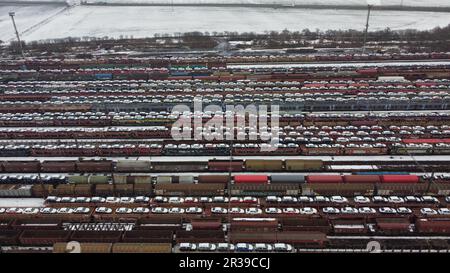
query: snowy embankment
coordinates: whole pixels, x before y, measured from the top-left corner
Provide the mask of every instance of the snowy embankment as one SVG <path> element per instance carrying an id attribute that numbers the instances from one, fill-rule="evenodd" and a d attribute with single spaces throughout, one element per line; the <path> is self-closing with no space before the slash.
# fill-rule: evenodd
<path id="1" fill-rule="evenodd" d="M 287 10 L 263 8 L 258 9 L 229 7 L 225 8 L 209 7 L 120 7 L 78 6 L 59 15 L 50 22 L 23 36 L 24 40 L 38 40 L 50 38 L 81 37 L 85 36 L 102 37 L 106 36 L 113 37 L 127 36 L 140 37 L 150 37 L 156 34 L 170 34 L 197 31 L 206 32 L 253 32 L 262 33 L 273 30 L 278 32 L 285 29 L 296 31 L 308 28 L 312 30 L 319 29 L 364 29 L 366 15 L 366 11 L 350 10 L 299 10 L 293 9 Z M 449 13 L 420 12 L 381 11 L 373 11 L 370 26 L 370 30 L 380 30 L 388 27 L 392 29 L 429 29 L 450 24 Z M 18 27 L 22 28 L 20 22 Z"/>
<path id="2" fill-rule="evenodd" d="M 273 4 L 288 5 L 359 5 L 365 6 L 369 3 L 379 4 L 385 6 L 393 6 L 397 5 L 410 6 L 450 6 L 450 1 L 446 0 L 369 0 L 84 0 L 89 3 L 110 3 L 119 4 L 123 3 L 154 4 L 260 4 L 269 5 Z"/>
<path id="3" fill-rule="evenodd" d="M 44 202 L 45 200 L 41 198 L 0 198 L 0 207 L 44 207 Z"/>

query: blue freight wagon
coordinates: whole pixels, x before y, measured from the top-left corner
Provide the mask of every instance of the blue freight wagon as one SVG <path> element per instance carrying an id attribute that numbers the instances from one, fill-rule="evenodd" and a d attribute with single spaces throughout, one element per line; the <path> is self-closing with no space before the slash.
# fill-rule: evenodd
<path id="1" fill-rule="evenodd" d="M 95 79 L 98 80 L 111 80 L 112 78 L 112 74 L 110 73 L 104 73 L 100 74 L 95 74 Z"/>

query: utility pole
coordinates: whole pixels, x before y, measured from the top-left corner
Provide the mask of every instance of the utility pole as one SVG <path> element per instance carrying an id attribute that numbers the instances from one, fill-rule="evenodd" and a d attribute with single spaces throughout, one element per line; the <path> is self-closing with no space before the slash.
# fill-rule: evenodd
<path id="1" fill-rule="evenodd" d="M 366 49 L 366 44 L 368 31 L 369 25 L 370 12 L 371 12 L 372 5 L 368 5 L 368 11 L 367 15 L 366 26 L 364 34 L 364 38 L 363 45 L 362 53 L 364 54 Z"/>
<path id="2" fill-rule="evenodd" d="M 24 54 L 22 45 L 18 31 L 16 25 L 14 18 L 15 14 L 15 12 L 9 12 L 9 17 L 10 15 L 14 28 L 17 39 L 20 52 L 23 58 L 25 57 Z"/>

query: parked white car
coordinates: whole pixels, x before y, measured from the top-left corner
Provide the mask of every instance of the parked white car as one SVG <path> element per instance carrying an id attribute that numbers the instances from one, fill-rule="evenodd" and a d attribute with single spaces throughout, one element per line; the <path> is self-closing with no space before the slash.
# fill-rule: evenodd
<path id="1" fill-rule="evenodd" d="M 345 197 L 339 196 L 331 196 L 330 201 L 334 203 L 347 203 L 348 201 L 349 200 Z"/>
<path id="2" fill-rule="evenodd" d="M 227 213 L 227 209 L 226 208 L 218 207 L 212 207 L 211 209 L 211 213 L 218 214 L 225 214 Z"/>
<path id="3" fill-rule="evenodd" d="M 340 213 L 340 209 L 338 208 L 330 207 L 326 207 L 322 209 L 323 212 L 329 214 L 338 214 Z"/>
<path id="4" fill-rule="evenodd" d="M 354 198 L 354 202 L 357 203 L 363 204 L 372 202 L 370 200 L 370 198 L 363 196 L 357 196 L 355 197 Z"/>
<path id="5" fill-rule="evenodd" d="M 437 211 L 431 208 L 421 208 L 420 212 L 424 215 L 437 215 L 438 213 Z"/>
<path id="6" fill-rule="evenodd" d="M 282 210 L 280 208 L 268 207 L 270 208 L 266 208 L 265 211 L 266 214 L 277 214 L 282 213 Z"/>
<path id="7" fill-rule="evenodd" d="M 309 207 L 303 207 L 305 208 L 300 208 L 300 214 L 306 214 L 308 215 L 317 214 L 317 209 Z"/>

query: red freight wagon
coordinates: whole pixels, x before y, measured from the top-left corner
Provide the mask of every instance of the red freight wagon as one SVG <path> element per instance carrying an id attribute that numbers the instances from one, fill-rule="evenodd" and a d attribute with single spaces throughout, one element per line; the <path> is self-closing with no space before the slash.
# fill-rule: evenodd
<path id="1" fill-rule="evenodd" d="M 381 218 L 377 218 L 375 219 L 376 225 L 378 228 L 380 232 L 387 234 L 392 234 L 405 233 L 409 232 L 410 226 L 411 224 L 408 218 L 396 217 L 385 217 Z"/>
<path id="2" fill-rule="evenodd" d="M 268 176 L 266 175 L 238 175 L 234 176 L 234 182 L 238 184 L 239 183 L 256 183 L 263 184 L 268 183 Z"/>
<path id="3" fill-rule="evenodd" d="M 75 172 L 76 170 L 76 161 L 43 161 L 41 165 L 42 167 L 42 172 Z"/>
<path id="4" fill-rule="evenodd" d="M 344 183 L 368 183 L 372 184 L 379 183 L 381 182 L 380 177 L 379 175 L 344 175 L 343 178 Z"/>
<path id="5" fill-rule="evenodd" d="M 381 183 L 405 183 L 409 184 L 418 183 L 419 181 L 419 177 L 415 175 L 382 175 L 381 178 Z"/>
<path id="6" fill-rule="evenodd" d="M 359 69 L 358 68 L 357 73 L 367 75 L 367 74 L 370 75 L 377 74 L 378 70 L 377 72 L 377 69 Z"/>
<path id="7" fill-rule="evenodd" d="M 40 162 L 36 160 L 37 161 L 7 161 L 3 162 L 3 167 L 5 172 L 39 172 L 40 170 Z"/>
<path id="8" fill-rule="evenodd" d="M 450 232 L 450 220 L 446 219 L 427 219 L 419 218 L 421 219 L 417 219 L 415 224 L 416 228 L 419 233 L 445 234 L 449 234 Z"/>
<path id="9" fill-rule="evenodd" d="M 220 219 L 195 219 L 191 220 L 191 223 L 193 230 L 218 230 L 222 229 L 222 223 Z"/>
<path id="10" fill-rule="evenodd" d="M 256 219 L 250 220 L 252 221 L 247 220 L 244 218 L 234 218 L 230 223 L 230 230 L 233 231 L 237 231 L 235 230 L 242 231 L 277 231 L 278 229 L 279 223 L 277 219 L 275 219 L 265 218 L 260 220 Z"/>
<path id="11" fill-rule="evenodd" d="M 242 171 L 243 169 L 244 162 L 243 160 L 235 161 L 230 162 L 229 160 L 210 160 L 208 163 L 208 170 L 211 171 L 229 171 L 229 170 L 231 166 L 231 171 L 237 172 L 238 171 Z"/>
<path id="12" fill-rule="evenodd" d="M 343 181 L 342 176 L 336 175 L 309 175 L 307 178 L 307 183 L 342 183 Z"/>

